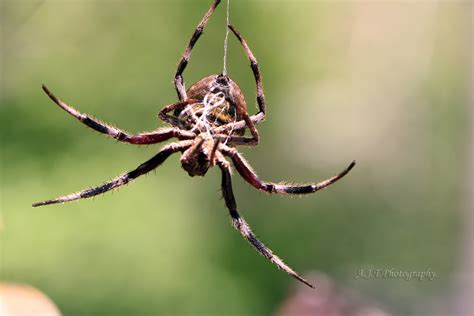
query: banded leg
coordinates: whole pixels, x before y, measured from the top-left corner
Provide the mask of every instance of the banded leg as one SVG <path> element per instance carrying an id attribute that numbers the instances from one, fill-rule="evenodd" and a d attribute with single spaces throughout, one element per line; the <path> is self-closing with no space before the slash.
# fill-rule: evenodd
<path id="1" fill-rule="evenodd" d="M 223 158 L 218 160 L 218 164 L 222 171 L 222 191 L 226 205 L 229 210 L 233 226 L 237 229 L 240 233 L 255 249 L 258 252 L 274 264 L 280 269 L 284 271 L 291 276 L 312 288 L 314 288 L 314 286 L 302 277 L 300 275 L 287 265 L 256 237 L 247 223 L 238 213 L 235 199 L 232 188 L 230 167 L 227 161 Z"/>
<path id="2" fill-rule="evenodd" d="M 98 132 L 111 137 L 121 142 L 138 145 L 144 145 L 153 144 L 165 141 L 171 138 L 175 137 L 181 140 L 187 139 L 191 139 L 195 137 L 194 133 L 174 128 L 167 128 L 161 129 L 151 132 L 142 133 L 135 135 L 130 135 L 124 131 L 109 125 L 91 117 L 89 115 L 81 113 L 55 96 L 47 87 L 43 85 L 42 88 L 52 101 L 68 113 L 87 126 Z"/>
<path id="3" fill-rule="evenodd" d="M 338 174 L 326 180 L 316 183 L 304 185 L 289 185 L 264 182 L 260 179 L 252 168 L 245 160 L 242 155 L 233 148 L 222 145 L 221 150 L 224 155 L 230 157 L 240 175 L 250 184 L 258 190 L 269 193 L 288 194 L 295 194 L 297 195 L 313 193 L 325 188 L 345 176 L 355 165 L 355 160 L 348 167 Z"/>
<path id="4" fill-rule="evenodd" d="M 253 145 L 257 145 L 259 141 L 259 136 L 258 131 L 254 125 L 264 120 L 266 113 L 266 104 L 263 87 L 262 78 L 257 61 L 253 53 L 243 37 L 241 35 L 232 25 L 228 25 L 228 26 L 238 39 L 243 47 L 246 54 L 250 62 L 250 64 L 256 83 L 257 103 L 260 111 L 255 115 L 249 116 L 248 113 L 241 113 L 243 120 L 234 124 L 230 123 L 220 127 L 216 132 L 233 129 L 235 130 L 239 130 L 245 127 L 249 128 L 252 135 L 253 139 L 246 139 L 243 141 L 237 141 L 242 144 L 251 146 Z"/>
<path id="5" fill-rule="evenodd" d="M 257 97 L 256 97 L 259 108 L 259 112 L 263 113 L 264 116 L 263 119 L 265 118 L 266 110 L 266 103 L 264 94 L 263 87 L 262 79 L 257 60 L 245 40 L 237 30 L 231 25 L 229 25 L 230 30 L 233 32 L 240 42 L 243 47 L 248 58 L 249 59 L 251 68 L 255 78 L 257 93 Z"/>
<path id="6" fill-rule="evenodd" d="M 222 0 L 215 0 L 196 28 L 184 53 L 178 64 L 177 71 L 175 75 L 175 85 L 179 100 L 183 101 L 187 99 L 187 96 L 183 78 L 182 75 L 189 61 L 190 56 L 193 48 L 195 44 L 202 34 L 203 31 L 210 18 L 221 1 Z"/>
<path id="7" fill-rule="evenodd" d="M 164 147 L 160 152 L 150 159 L 139 166 L 135 169 L 99 186 L 53 199 L 35 203 L 32 206 L 34 207 L 71 201 L 83 198 L 88 198 L 105 193 L 106 192 L 124 185 L 140 176 L 145 174 L 155 169 L 161 164 L 172 154 L 179 151 L 184 151 L 192 145 L 192 141 L 182 141 L 178 143 L 172 143 Z"/>

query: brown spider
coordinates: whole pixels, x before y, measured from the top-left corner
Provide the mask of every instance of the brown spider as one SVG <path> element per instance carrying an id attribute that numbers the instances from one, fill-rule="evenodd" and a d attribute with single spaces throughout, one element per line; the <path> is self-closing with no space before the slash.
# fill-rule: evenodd
<path id="1" fill-rule="evenodd" d="M 354 166 L 354 161 L 340 174 L 319 183 L 302 185 L 288 185 L 261 181 L 256 174 L 235 147 L 239 145 L 256 146 L 259 141 L 259 134 L 255 125 L 265 119 L 265 100 L 260 71 L 255 57 L 244 39 L 234 27 L 228 26 L 240 42 L 248 58 L 256 82 L 258 113 L 249 117 L 243 93 L 238 85 L 225 74 L 214 74 L 201 79 L 186 90 L 182 75 L 187 65 L 194 46 L 221 0 L 215 0 L 196 28 L 178 66 L 174 81 L 179 101 L 163 108 L 157 117 L 174 126 L 131 136 L 125 132 L 79 112 L 55 96 L 43 85 L 43 89 L 53 102 L 87 126 L 122 142 L 138 145 L 145 145 L 159 143 L 175 137 L 181 141 L 167 145 L 153 157 L 140 165 L 134 170 L 119 176 L 103 185 L 42 202 L 34 203 L 33 207 L 64 202 L 96 196 L 126 184 L 138 177 L 152 171 L 165 161 L 172 153 L 181 152 L 181 164 L 190 176 L 204 176 L 209 168 L 217 164 L 222 172 L 222 190 L 226 205 L 229 210 L 233 225 L 242 235 L 259 253 L 290 275 L 314 289 L 314 286 L 287 265 L 256 237 L 247 223 L 238 213 L 231 183 L 231 167 L 225 157 L 229 157 L 240 175 L 251 185 L 261 191 L 270 193 L 302 195 L 315 192 L 328 186 L 345 176 Z M 246 127 L 250 130 L 252 137 L 244 137 Z"/>

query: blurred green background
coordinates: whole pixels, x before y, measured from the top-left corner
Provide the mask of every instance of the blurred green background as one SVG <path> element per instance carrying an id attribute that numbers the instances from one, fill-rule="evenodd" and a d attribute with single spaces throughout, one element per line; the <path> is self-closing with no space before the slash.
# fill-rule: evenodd
<path id="1" fill-rule="evenodd" d="M 138 165 L 156 153 L 161 145 L 140 147 L 122 144 L 87 129 L 54 105 L 40 89 L 42 83 L 75 108 L 131 132 L 148 131 L 163 125 L 155 116 L 162 107 L 177 100 L 172 81 L 178 61 L 192 33 L 211 1 L 17 1 L 1 0 L 1 85 L 0 116 L 2 165 L 1 172 L 1 280 L 31 284 L 50 296 L 65 315 L 266 315 L 274 313 L 296 281 L 274 268 L 248 245 L 232 227 L 220 193 L 220 171 L 213 168 L 205 178 L 190 178 L 180 167 L 177 154 L 156 171 L 115 192 L 89 200 L 33 209 L 31 203 L 99 184 Z M 469 67 L 472 58 L 471 1 L 403 1 L 231 1 L 231 21 L 244 35 L 259 61 L 263 75 L 268 111 L 267 121 L 259 125 L 262 141 L 258 147 L 240 149 L 262 178 L 271 181 L 288 180 L 302 182 L 322 180 L 343 169 L 354 158 L 359 163 L 349 176 L 323 192 L 303 198 L 264 195 L 249 187 L 239 176 L 233 176 L 238 208 L 262 240 L 299 272 L 320 271 L 399 315 L 416 315 L 427 308 L 434 310 L 452 297 L 462 254 L 463 189 L 466 185 L 467 147 L 470 143 Z M 225 0 L 196 46 L 184 76 L 188 86 L 205 75 L 222 71 Z M 243 88 L 250 110 L 256 113 L 254 81 L 246 57 L 234 37 L 230 37 L 228 74 Z M 419 271 L 430 269 L 438 274 L 434 281 L 407 281 L 399 279 L 354 279 L 360 269 L 369 267 Z"/>

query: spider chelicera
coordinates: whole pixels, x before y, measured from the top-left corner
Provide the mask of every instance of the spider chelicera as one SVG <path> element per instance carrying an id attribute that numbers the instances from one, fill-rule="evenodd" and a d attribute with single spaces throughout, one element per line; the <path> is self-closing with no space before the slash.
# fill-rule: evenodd
<path id="1" fill-rule="evenodd" d="M 34 207 L 92 197 L 119 187 L 155 169 L 173 153 L 182 152 L 181 163 L 190 176 L 204 176 L 210 167 L 217 165 L 222 171 L 222 190 L 225 203 L 230 213 L 232 224 L 255 249 L 279 268 L 310 287 L 315 287 L 287 265 L 256 237 L 247 223 L 238 213 L 231 182 L 231 167 L 225 157 L 230 158 L 239 174 L 251 185 L 261 191 L 269 193 L 302 195 L 315 192 L 328 186 L 345 176 L 354 166 L 354 161 L 347 168 L 337 175 L 319 183 L 300 185 L 279 184 L 262 181 L 235 147 L 239 145 L 254 146 L 259 143 L 259 134 L 255 125 L 265 119 L 266 107 L 261 76 L 257 60 L 241 34 L 232 25 L 228 26 L 240 42 L 248 58 L 255 79 L 259 112 L 251 117 L 248 113 L 246 103 L 242 92 L 238 85 L 225 74 L 214 74 L 203 78 L 186 90 L 182 75 L 188 63 L 193 47 L 202 34 L 205 27 L 221 0 L 215 0 L 196 28 L 178 65 L 174 81 L 179 101 L 163 108 L 157 117 L 173 126 L 159 129 L 154 131 L 131 135 L 119 129 L 79 112 L 55 96 L 43 85 L 43 89 L 53 102 L 84 124 L 98 132 L 109 136 L 121 142 L 138 145 L 146 145 L 159 143 L 175 137 L 180 141 L 164 146 L 156 155 L 133 170 L 117 177 L 102 185 L 53 199 L 33 204 Z M 244 134 L 247 127 L 250 131 L 251 137 Z"/>

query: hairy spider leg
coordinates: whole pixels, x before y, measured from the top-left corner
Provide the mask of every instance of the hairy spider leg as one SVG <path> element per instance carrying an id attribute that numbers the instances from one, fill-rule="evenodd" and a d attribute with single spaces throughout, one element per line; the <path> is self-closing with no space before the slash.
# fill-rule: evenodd
<path id="1" fill-rule="evenodd" d="M 187 95 L 184 82 L 182 75 L 189 61 L 192 50 L 195 44 L 198 40 L 202 34 L 204 29 L 208 22 L 210 18 L 221 1 L 222 0 L 215 0 L 211 6 L 198 25 L 193 34 L 188 45 L 185 50 L 178 64 L 177 71 L 175 75 L 175 85 L 179 100 L 183 101 L 187 99 Z"/>
<path id="2" fill-rule="evenodd" d="M 213 147 L 211 151 L 210 158 L 211 165 L 214 166 L 216 153 L 219 148 L 219 146 L 221 141 L 220 139 L 216 139 L 214 143 Z"/>
<path id="3" fill-rule="evenodd" d="M 249 226 L 246 221 L 242 218 L 238 212 L 236 203 L 232 188 L 230 167 L 228 162 L 222 158 L 217 162 L 222 171 L 222 191 L 226 205 L 229 210 L 232 222 L 232 224 L 249 243 L 262 255 L 269 260 L 279 268 L 288 274 L 312 288 L 314 288 L 314 286 L 287 265 L 266 246 L 258 239 Z"/>
<path id="4" fill-rule="evenodd" d="M 356 163 L 354 160 L 348 167 L 338 174 L 326 180 L 316 183 L 304 185 L 292 185 L 278 184 L 269 182 L 265 182 L 260 179 L 252 168 L 239 152 L 233 148 L 223 145 L 220 148 L 223 154 L 231 158 L 239 174 L 252 186 L 261 191 L 269 193 L 288 194 L 294 194 L 299 195 L 313 193 L 325 188 L 330 185 L 339 180 L 343 177 L 354 167 Z"/>
<path id="5" fill-rule="evenodd" d="M 256 85 L 256 98 L 259 109 L 259 113 L 256 115 L 262 115 L 261 121 L 265 119 L 266 111 L 266 104 L 261 73 L 258 64 L 257 60 L 254 55 L 252 51 L 248 45 L 246 41 L 242 36 L 232 25 L 228 25 L 228 27 L 234 34 L 240 42 L 243 47 L 246 54 L 250 62 L 250 66 L 252 70 L 255 79 Z M 256 144 L 258 144 L 259 138 L 258 132 L 253 122 L 253 118 L 249 117 L 248 113 L 245 113 L 243 117 L 246 124 L 249 128 L 252 134 L 255 139 Z"/>
<path id="6" fill-rule="evenodd" d="M 263 119 L 265 118 L 266 110 L 266 103 L 264 93 L 262 78 L 258 64 L 257 60 L 245 40 L 239 32 L 231 25 L 228 26 L 235 35 L 240 42 L 243 47 L 246 54 L 250 62 L 251 69 L 252 69 L 256 84 L 257 94 L 257 103 L 259 107 L 259 113 L 263 113 Z"/>
<path id="7" fill-rule="evenodd" d="M 216 133 L 224 133 L 230 131 L 237 131 L 247 127 L 246 123 L 244 120 L 240 120 L 240 121 L 229 123 L 226 124 L 215 128 L 214 131 Z M 255 124 L 257 124 L 261 122 L 265 119 L 265 117 L 264 113 L 260 112 L 258 114 L 250 116 L 251 121 Z"/>
<path id="8" fill-rule="evenodd" d="M 256 146 L 259 141 L 259 134 L 255 124 L 256 124 L 264 120 L 266 115 L 266 103 L 263 86 L 262 77 L 257 60 L 246 41 L 238 31 L 232 25 L 228 25 L 229 29 L 233 32 L 243 47 L 246 54 L 250 62 L 250 66 L 254 76 L 256 84 L 256 98 L 259 109 L 257 114 L 250 116 L 247 112 L 240 109 L 239 113 L 243 118 L 243 120 L 235 123 L 229 123 L 216 129 L 215 133 L 221 133 L 232 129 L 237 131 L 247 127 L 250 129 L 253 138 L 249 138 L 240 136 L 231 136 L 228 141 L 229 144 L 236 145 Z"/>
<path id="9" fill-rule="evenodd" d="M 213 137 L 218 140 L 231 146 L 236 146 L 240 145 L 245 146 L 255 146 L 259 143 L 256 143 L 255 138 L 251 137 L 240 136 L 230 135 L 225 135 L 219 134 Z"/>
<path id="10" fill-rule="evenodd" d="M 193 141 L 187 140 L 189 141 L 183 141 L 176 143 L 172 143 L 166 146 L 159 152 L 149 160 L 143 163 L 133 170 L 117 177 L 110 181 L 99 186 L 53 199 L 35 203 L 32 206 L 34 207 L 71 201 L 83 198 L 88 198 L 105 193 L 106 192 L 124 185 L 140 176 L 145 174 L 153 170 L 163 163 L 170 155 L 179 151 L 183 152 L 193 144 Z"/>
<path id="11" fill-rule="evenodd" d="M 196 99 L 188 99 L 184 101 L 180 101 L 173 104 L 168 105 L 161 109 L 158 115 L 159 118 L 165 122 L 169 123 L 175 126 L 179 126 L 179 119 L 173 115 L 171 115 L 167 114 L 176 110 L 182 110 L 191 104 L 199 103 L 200 101 Z"/>
<path id="12" fill-rule="evenodd" d="M 174 127 L 170 128 L 162 128 L 155 131 L 142 133 L 134 135 L 130 135 L 126 132 L 122 130 L 109 125 L 91 117 L 90 115 L 82 113 L 78 111 L 55 96 L 44 84 L 42 87 L 44 91 L 54 103 L 55 103 L 65 111 L 87 126 L 98 132 L 111 137 L 121 142 L 138 145 L 144 145 L 153 144 L 165 141 L 175 137 L 182 140 L 195 138 L 195 134 L 191 132 L 178 129 Z"/>

